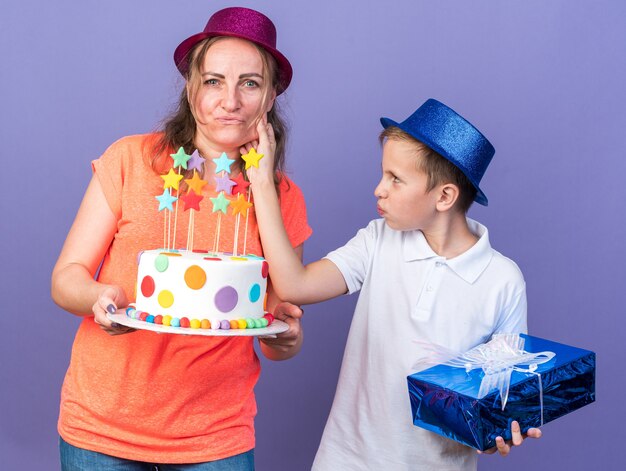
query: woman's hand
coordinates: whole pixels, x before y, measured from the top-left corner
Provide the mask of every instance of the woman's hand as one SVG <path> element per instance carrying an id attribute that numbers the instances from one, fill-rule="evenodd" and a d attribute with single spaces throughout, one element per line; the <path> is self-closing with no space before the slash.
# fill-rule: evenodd
<path id="1" fill-rule="evenodd" d="M 264 355 L 268 358 L 274 360 L 281 360 L 288 359 L 296 355 L 300 351 L 303 341 L 303 332 L 301 326 L 302 309 L 292 303 L 282 302 L 275 306 L 273 314 L 275 318 L 288 324 L 289 329 L 275 337 L 260 337 L 259 339 Z"/>
<path id="2" fill-rule="evenodd" d="M 111 321 L 107 316 L 107 312 L 113 314 L 118 308 L 122 308 L 128 306 L 128 300 L 124 291 L 120 286 L 107 286 L 100 294 L 92 308 L 94 316 L 94 322 L 99 325 L 101 329 L 110 335 L 120 335 L 135 331 L 135 329 L 121 325 Z"/>
<path id="3" fill-rule="evenodd" d="M 512 421 L 511 428 L 512 440 L 506 441 L 501 437 L 496 437 L 496 447 L 483 451 L 484 452 L 478 451 L 478 453 L 487 454 L 493 454 L 497 452 L 502 456 L 507 456 L 513 447 L 521 446 L 525 438 L 533 438 L 537 439 L 541 437 L 542 433 L 540 429 L 536 428 L 529 428 L 526 433 L 522 434 L 518 421 Z"/>
<path id="4" fill-rule="evenodd" d="M 242 155 L 247 154 L 253 147 L 258 154 L 263 154 L 263 158 L 259 159 L 259 167 L 252 166 L 246 171 L 251 184 L 254 186 L 265 183 L 270 183 L 274 186 L 274 156 L 276 148 L 276 143 L 272 125 L 268 121 L 266 116 L 257 123 L 258 141 L 252 141 L 239 148 Z"/>

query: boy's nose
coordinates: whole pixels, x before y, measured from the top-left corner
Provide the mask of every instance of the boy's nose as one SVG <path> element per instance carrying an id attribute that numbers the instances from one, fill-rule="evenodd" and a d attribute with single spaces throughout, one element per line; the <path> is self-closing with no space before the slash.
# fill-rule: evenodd
<path id="1" fill-rule="evenodd" d="M 384 188 L 382 184 L 382 182 L 379 182 L 374 191 L 374 195 L 378 198 L 383 198 L 385 193 Z"/>

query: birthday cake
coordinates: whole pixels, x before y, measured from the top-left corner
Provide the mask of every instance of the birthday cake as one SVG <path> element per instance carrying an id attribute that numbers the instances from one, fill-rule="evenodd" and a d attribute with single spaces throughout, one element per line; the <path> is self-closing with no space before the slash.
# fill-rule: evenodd
<path id="1" fill-rule="evenodd" d="M 236 256 L 231 254 L 165 250 L 149 250 L 141 253 L 139 259 L 136 303 L 127 310 L 127 316 L 139 320 L 172 327 L 210 329 L 234 329 L 267 327 L 274 318 L 264 310 L 264 300 L 267 286 L 268 264 L 263 258 L 252 255 Z"/>
<path id="2" fill-rule="evenodd" d="M 193 250 L 193 237 L 195 229 L 194 212 L 199 211 L 204 189 L 208 182 L 199 177 L 198 171 L 203 172 L 205 159 L 196 152 L 188 156 L 182 147 L 172 156 L 173 165 L 167 174 L 161 176 L 164 182 L 162 194 L 155 197 L 159 203 L 158 211 L 164 214 L 164 249 L 145 250 L 139 254 L 136 303 L 126 308 L 126 316 L 136 320 L 168 327 L 196 329 L 255 329 L 269 327 L 274 317 L 264 309 L 269 264 L 260 256 L 246 254 L 248 211 L 253 205 L 250 201 L 249 183 L 244 180 L 241 173 L 234 179 L 230 179 L 230 167 L 235 161 L 223 153 L 215 160 L 215 197 L 210 198 L 217 221 L 214 230 L 214 246 L 211 252 Z M 179 200 L 184 203 L 183 210 L 188 213 L 189 231 L 185 250 L 174 249 Z M 226 224 L 233 224 L 235 235 L 232 254 L 219 252 L 222 215 Z M 246 169 L 253 165 L 258 167 L 258 160 L 264 156 L 253 149 L 242 156 Z M 185 180 L 187 191 L 183 192 L 178 183 L 184 178 L 180 170 L 193 171 L 193 177 Z M 237 255 L 238 239 L 243 221 L 243 255 Z"/>

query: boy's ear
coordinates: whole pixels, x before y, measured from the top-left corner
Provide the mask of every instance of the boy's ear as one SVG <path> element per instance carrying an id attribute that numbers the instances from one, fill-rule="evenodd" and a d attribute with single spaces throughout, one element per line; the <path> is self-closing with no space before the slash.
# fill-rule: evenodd
<path id="1" fill-rule="evenodd" d="M 455 185 L 451 183 L 447 183 L 439 186 L 439 195 L 436 206 L 437 206 L 437 210 L 442 212 L 450 210 L 454 205 L 458 199 L 460 192 L 459 188 Z"/>

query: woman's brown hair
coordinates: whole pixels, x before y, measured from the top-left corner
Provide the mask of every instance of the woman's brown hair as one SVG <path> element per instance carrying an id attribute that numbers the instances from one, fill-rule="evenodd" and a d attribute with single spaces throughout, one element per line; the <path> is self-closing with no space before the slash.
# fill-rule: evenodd
<path id="1" fill-rule="evenodd" d="M 164 173 L 170 168 L 169 155 L 181 147 L 190 155 L 195 149 L 194 140 L 196 132 L 196 122 L 188 98 L 186 86 L 181 92 L 177 107 L 164 122 L 162 131 L 152 143 L 149 153 L 151 157 L 150 165 L 156 173 Z M 273 126 L 276 142 L 274 169 L 276 175 L 283 175 L 287 133 L 287 128 L 276 101 L 267 115 L 268 122 Z M 186 80 L 191 85 L 193 94 L 193 87 L 199 87 L 201 66 L 210 47 L 218 41 L 226 37 L 213 37 L 200 42 L 189 54 L 189 70 Z M 276 91 L 279 86 L 278 68 L 275 59 L 261 47 L 255 44 L 251 43 L 258 50 L 262 60 L 264 76 L 270 77 L 264 99 L 261 105 L 261 110 L 265 110 L 271 91 Z M 245 173 L 243 160 L 237 160 L 241 171 Z"/>

